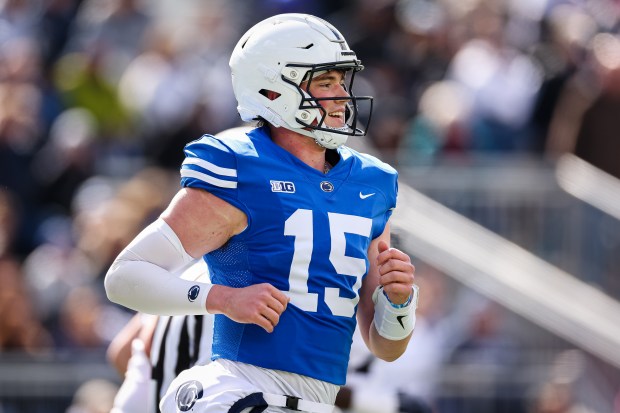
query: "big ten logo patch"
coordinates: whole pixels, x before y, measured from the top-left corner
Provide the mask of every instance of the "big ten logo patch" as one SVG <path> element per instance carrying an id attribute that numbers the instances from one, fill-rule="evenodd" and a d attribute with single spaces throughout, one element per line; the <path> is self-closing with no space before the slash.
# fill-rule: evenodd
<path id="1" fill-rule="evenodd" d="M 293 182 L 285 181 L 277 181 L 271 180 L 270 183 L 272 192 L 293 193 L 295 193 L 295 186 Z"/>

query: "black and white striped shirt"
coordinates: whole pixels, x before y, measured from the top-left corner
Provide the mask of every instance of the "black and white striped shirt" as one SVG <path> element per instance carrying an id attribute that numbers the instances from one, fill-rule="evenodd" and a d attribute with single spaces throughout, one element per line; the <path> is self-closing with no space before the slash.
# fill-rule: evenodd
<path id="1" fill-rule="evenodd" d="M 173 379 L 184 370 L 196 365 L 202 365 L 210 362 L 213 324 L 213 315 L 188 315 L 186 316 L 160 316 L 155 330 L 151 347 L 152 378 L 155 383 L 155 411 L 159 413 L 159 401 L 166 391 Z"/>

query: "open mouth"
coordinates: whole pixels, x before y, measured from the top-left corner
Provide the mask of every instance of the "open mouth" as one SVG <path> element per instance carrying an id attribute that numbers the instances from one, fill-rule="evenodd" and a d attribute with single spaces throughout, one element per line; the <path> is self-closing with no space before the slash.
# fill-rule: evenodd
<path id="1" fill-rule="evenodd" d="M 328 113 L 328 118 L 333 121 L 328 122 L 330 123 L 332 127 L 334 126 L 339 127 L 344 125 L 345 123 L 345 112 L 343 111 L 336 111 Z"/>

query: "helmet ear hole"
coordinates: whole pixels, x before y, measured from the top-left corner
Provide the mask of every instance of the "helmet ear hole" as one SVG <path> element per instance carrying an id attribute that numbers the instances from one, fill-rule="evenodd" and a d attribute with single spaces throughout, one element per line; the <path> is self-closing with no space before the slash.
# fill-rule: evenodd
<path id="1" fill-rule="evenodd" d="M 259 89 L 259 93 L 267 98 L 272 101 L 277 99 L 277 98 L 281 96 L 281 94 L 277 92 L 265 89 L 261 89 L 260 91 Z"/>

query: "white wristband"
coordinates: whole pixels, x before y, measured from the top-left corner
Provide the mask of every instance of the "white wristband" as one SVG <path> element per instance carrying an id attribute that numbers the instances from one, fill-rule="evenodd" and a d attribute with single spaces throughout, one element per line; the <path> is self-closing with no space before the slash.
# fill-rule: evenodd
<path id="1" fill-rule="evenodd" d="M 412 296 L 408 305 L 404 306 L 395 305 L 390 302 L 383 290 L 383 286 L 379 286 L 374 292 L 372 297 L 375 304 L 374 321 L 375 327 L 378 333 L 383 337 L 390 340 L 401 340 L 409 336 L 412 332 L 414 328 L 416 319 L 415 312 L 417 306 L 419 291 L 419 287 L 413 284 L 412 291 Z"/>

